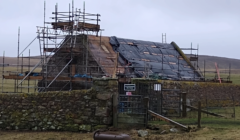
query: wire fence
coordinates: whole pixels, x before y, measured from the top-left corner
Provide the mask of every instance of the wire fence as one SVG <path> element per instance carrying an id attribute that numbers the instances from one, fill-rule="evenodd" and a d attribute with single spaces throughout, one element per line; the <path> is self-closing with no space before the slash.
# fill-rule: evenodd
<path id="1" fill-rule="evenodd" d="M 187 126 L 196 127 L 198 124 L 199 115 L 199 111 L 198 102 L 201 101 L 201 115 L 201 119 L 200 123 L 202 127 L 234 127 L 238 127 L 236 124 L 240 123 L 240 107 L 236 105 L 236 101 L 233 99 L 225 98 L 221 98 L 215 99 L 210 96 L 206 96 L 205 99 L 201 98 L 201 100 L 194 100 L 188 97 L 187 98 L 185 102 L 185 104 L 181 98 L 179 109 L 162 109 L 165 110 L 161 113 L 158 114 L 169 118 L 171 118 L 170 119 L 179 123 Z M 150 116 L 148 120 L 150 125 L 164 125 L 169 124 L 168 122 L 164 121 L 161 119 L 154 117 Z M 184 112 L 184 105 L 186 105 L 186 112 Z"/>

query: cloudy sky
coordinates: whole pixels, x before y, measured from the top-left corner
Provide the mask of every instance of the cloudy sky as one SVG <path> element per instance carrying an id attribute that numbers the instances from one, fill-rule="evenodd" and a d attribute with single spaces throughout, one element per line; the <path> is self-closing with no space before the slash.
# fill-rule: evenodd
<path id="1" fill-rule="evenodd" d="M 86 12 L 93 13 L 97 13 L 101 14 L 101 27 L 106 31 L 102 32 L 104 36 L 115 36 L 125 38 L 159 42 L 162 42 L 162 33 L 167 33 L 167 43 L 174 41 L 182 48 L 189 48 L 192 42 L 195 48 L 199 43 L 199 54 L 204 55 L 209 55 L 233 58 L 240 59 L 240 7 L 240 0 L 85 0 L 86 6 Z M 17 56 L 18 27 L 21 27 L 20 46 L 20 50 L 26 47 L 36 36 L 36 26 L 43 26 L 44 12 L 44 0 L 23 0 L 19 1 L 15 0 L 0 0 L 0 20 L 1 18 L 0 27 L 0 57 L 5 50 L 6 56 Z M 50 16 L 54 10 L 55 5 L 57 2 L 59 11 L 67 11 L 69 3 L 73 2 L 70 0 L 46 0 L 46 21 L 51 21 Z M 39 50 L 38 41 L 36 41 L 30 47 L 32 55 L 39 55 Z M 75 0 L 74 2 L 75 8 L 83 9 L 83 0 Z M 28 56 L 28 51 L 23 54 Z"/>

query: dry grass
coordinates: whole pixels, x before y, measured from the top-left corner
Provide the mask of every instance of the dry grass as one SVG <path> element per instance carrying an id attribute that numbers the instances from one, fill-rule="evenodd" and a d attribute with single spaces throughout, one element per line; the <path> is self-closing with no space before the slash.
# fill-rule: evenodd
<path id="1" fill-rule="evenodd" d="M 4 131 L 0 131 L 0 136 L 1 140 L 92 140 L 92 133 L 81 133 L 63 132 L 27 132 L 21 131 L 23 132 L 9 131 L 10 132 Z"/>
<path id="2" fill-rule="evenodd" d="M 125 131 L 127 130 L 119 131 L 122 133 L 127 134 L 131 136 L 132 140 L 227 140 L 225 139 L 232 140 L 238 140 L 240 137 L 240 130 L 238 129 L 224 129 L 220 128 L 216 129 L 205 127 L 200 129 L 199 129 L 194 132 L 184 132 L 172 133 L 162 134 L 160 133 L 164 130 L 147 130 L 149 133 L 149 135 L 145 137 L 139 137 L 137 133 L 137 130 L 132 129 L 132 130 Z M 89 133 L 82 133 L 62 132 L 26 132 L 8 131 L 10 132 L 4 131 L 0 131 L 0 136 L 1 140 L 93 140 L 93 132 Z"/>

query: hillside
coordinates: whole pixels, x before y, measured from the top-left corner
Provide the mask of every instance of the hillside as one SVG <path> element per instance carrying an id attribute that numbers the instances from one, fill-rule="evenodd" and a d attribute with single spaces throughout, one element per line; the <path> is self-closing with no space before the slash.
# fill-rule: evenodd
<path id="1" fill-rule="evenodd" d="M 4 63 L 7 64 L 14 65 L 18 64 L 17 63 L 17 58 L 15 57 L 5 57 Z M 38 63 L 38 62 L 41 60 L 35 57 L 34 57 L 30 59 L 30 65 L 34 65 Z M 23 58 L 23 65 L 28 65 L 29 63 L 29 59 L 27 58 Z M 3 58 L 4 57 L 0 56 L 0 64 L 2 64 L 3 62 Z M 22 62 L 22 58 L 19 58 L 19 63 L 21 66 Z"/>
<path id="2" fill-rule="evenodd" d="M 238 59 L 227 58 L 214 56 L 200 55 L 199 56 L 199 66 L 202 70 L 204 67 L 204 59 L 205 61 L 205 68 L 208 69 L 215 69 L 215 61 L 218 65 L 219 69 L 229 69 L 229 65 L 231 64 L 231 69 L 240 69 L 240 60 Z"/>
<path id="3" fill-rule="evenodd" d="M 215 61 L 218 65 L 220 70 L 221 69 L 229 69 L 229 64 L 231 64 L 231 69 L 239 69 L 240 71 L 240 60 L 238 59 L 229 58 L 213 56 L 201 55 L 199 55 L 199 60 L 198 64 L 201 69 L 205 68 L 204 67 L 204 61 L 205 59 L 205 63 L 206 69 L 215 69 Z M 12 65 L 17 64 L 17 58 L 15 57 L 5 57 L 5 63 L 8 64 Z M 31 65 L 34 65 L 40 61 L 38 58 L 37 60 L 35 56 L 34 59 L 31 59 L 30 62 Z M 28 65 L 29 61 L 29 59 L 28 58 L 24 58 L 23 61 L 24 61 L 24 65 Z M 2 56 L 0 56 L 0 65 L 2 62 Z M 21 65 L 21 57 L 19 60 Z"/>

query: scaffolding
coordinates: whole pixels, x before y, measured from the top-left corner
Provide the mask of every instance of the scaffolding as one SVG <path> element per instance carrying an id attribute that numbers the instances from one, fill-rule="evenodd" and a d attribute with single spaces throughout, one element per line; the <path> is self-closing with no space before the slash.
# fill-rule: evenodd
<path id="1" fill-rule="evenodd" d="M 189 55 L 188 53 L 187 55 L 188 59 L 192 65 L 194 69 L 194 73 L 200 74 L 200 75 L 203 79 L 205 75 L 203 74 L 199 66 L 198 59 L 199 61 L 199 54 L 198 56 L 199 49 L 199 45 L 197 45 L 197 48 L 193 48 L 192 44 L 191 42 L 191 47 L 189 48 L 181 48 L 181 50 L 186 51 L 190 51 Z M 194 78 L 195 80 L 195 77 Z"/>
<path id="2" fill-rule="evenodd" d="M 54 91 L 55 90 L 73 90 L 73 82 L 84 82 L 86 89 L 88 83 L 92 81 L 88 68 L 89 51 L 88 50 L 88 34 L 95 33 L 97 37 L 99 31 L 101 31 L 99 23 L 100 19 L 99 20 L 100 14 L 91 14 L 85 12 L 85 3 L 81 12 L 81 9 L 74 8 L 74 3 L 72 3 L 72 7 L 69 3 L 69 11 L 65 12 L 58 12 L 58 5 L 55 6 L 55 12 L 51 13 L 54 15 L 52 18 L 55 22 L 44 22 L 44 27 L 37 27 L 38 31 L 38 37 L 39 41 L 40 51 L 42 58 L 40 63 L 42 63 L 42 72 L 41 74 L 43 78 L 39 83 L 38 87 L 38 91 L 41 92 L 51 90 L 52 87 Z M 73 78 L 75 74 L 76 67 L 80 68 L 82 73 L 85 73 L 86 77 L 82 78 Z M 82 60 L 82 64 L 76 66 L 75 58 L 76 54 Z M 61 87 L 61 89 L 56 89 L 57 81 L 65 81 Z M 50 24 L 53 28 L 46 27 L 45 23 L 46 24 Z M 90 22 L 96 22 L 94 23 L 88 23 Z M 52 62 L 54 61 L 54 66 Z"/>
<path id="3" fill-rule="evenodd" d="M 209 82 L 215 82 L 232 83 L 231 78 L 231 65 L 230 63 L 228 69 L 220 67 L 219 66 L 217 63 L 209 60 L 203 60 L 203 65 L 202 70 L 200 69 L 199 62 L 199 45 L 197 45 L 197 48 L 193 48 L 192 43 L 190 48 L 182 48 L 180 49 L 186 51 L 190 51 L 190 52 L 187 56 L 189 60 L 195 69 L 195 72 L 199 73 L 204 79 L 202 80 Z M 206 69 L 206 64 L 210 62 L 212 62 L 211 66 L 216 67 L 215 70 L 212 70 Z M 225 76 L 221 77 L 221 75 L 222 74 Z"/>
<path id="4" fill-rule="evenodd" d="M 92 35 L 99 36 L 98 34 L 102 31 L 99 24 L 100 20 L 100 14 L 93 14 L 85 12 L 85 2 L 82 10 L 74 7 L 74 3 L 72 0 L 72 4 L 69 4 L 69 10 L 64 12 L 58 10 L 58 4 L 55 5 L 55 11 L 51 13 L 54 15 L 50 18 L 55 21 L 51 22 L 45 22 L 46 8 L 46 3 L 44 2 L 44 26 L 37 26 L 37 35 L 29 45 L 19 54 L 19 38 L 18 41 L 17 70 L 14 74 L 4 75 L 4 66 L 3 69 L 3 79 L 14 79 L 14 93 L 18 92 L 18 89 L 27 88 L 29 93 L 29 88 L 33 88 L 39 92 L 43 92 L 53 90 L 69 90 L 69 91 L 73 89 L 73 84 L 80 83 L 84 88 L 88 88 L 92 81 L 91 71 L 88 64 L 89 56 L 89 46 L 88 35 Z M 35 65 L 31 67 L 30 64 L 30 49 L 29 52 L 29 57 L 24 57 L 29 59 L 28 70 L 23 75 L 23 70 L 19 71 L 19 58 L 36 39 L 39 41 L 39 49 L 40 53 L 39 62 Z M 29 84 L 29 80 L 33 80 L 38 81 L 37 85 L 30 87 Z M 82 77 L 74 76 L 77 74 L 76 70 L 84 73 Z M 41 73 L 35 73 L 36 68 L 42 68 Z M 76 56 L 81 59 L 81 63 L 76 63 Z M 28 85 L 24 87 L 21 85 L 26 81 L 28 81 Z M 101 67 L 97 69 L 101 74 Z M 20 28 L 19 30 L 18 37 L 20 37 Z M 101 33 L 100 35 L 100 42 L 101 40 Z M 55 87 L 62 87 L 60 89 Z"/>
<path id="5" fill-rule="evenodd" d="M 90 88 L 92 83 L 92 77 L 111 77 L 115 78 L 116 76 L 133 77 L 135 76 L 132 69 L 141 67 L 133 66 L 128 60 L 123 58 L 120 53 L 115 51 L 108 41 L 111 38 L 102 36 L 103 29 L 101 29 L 99 24 L 100 20 L 100 14 L 93 14 L 85 12 L 85 3 L 82 10 L 74 7 L 74 1 L 69 6 L 69 10 L 64 12 L 58 10 L 58 5 L 55 5 L 55 11 L 52 13 L 51 22 L 46 22 L 45 19 L 46 4 L 44 1 L 44 22 L 43 26 L 37 26 L 37 36 L 19 53 L 20 41 L 20 27 L 18 31 L 18 41 L 17 70 L 6 75 L 7 73 L 4 69 L 4 58 L 3 56 L 2 85 L 2 92 L 4 92 L 3 87 L 4 79 L 14 79 L 14 93 L 23 92 L 23 88 L 27 88 L 28 93 L 32 87 L 33 92 L 60 91 L 62 90 L 67 91 Z M 165 56 L 176 57 L 177 59 L 176 63 L 171 63 L 177 68 L 172 71 L 176 71 L 179 75 L 177 80 L 189 80 L 180 76 L 181 71 L 179 67 L 182 60 L 187 61 L 186 67 L 192 67 L 194 70 L 194 74 L 202 76 L 193 77 L 195 81 L 200 81 L 203 75 L 198 64 L 198 49 L 192 48 L 185 48 L 177 49 L 178 47 L 174 42 L 170 44 L 175 46 L 176 52 L 175 56 L 163 54 L 159 54 L 161 68 L 159 68 L 163 78 L 164 71 L 169 69 L 164 69 L 165 61 L 164 63 Z M 29 56 L 23 56 L 23 55 L 36 39 L 38 41 L 40 56 L 36 57 L 31 56 L 29 51 Z M 149 64 L 147 60 L 144 60 L 144 78 L 155 78 Z M 181 50 L 190 50 L 191 52 L 187 60 Z M 166 33 L 162 35 L 162 44 L 166 46 Z M 32 60 L 30 59 L 38 59 L 39 61 L 33 65 L 31 64 Z M 41 69 L 41 72 L 36 72 L 36 69 Z M 130 47 L 135 45 L 131 42 L 130 42 Z M 192 51 L 197 51 L 197 54 L 193 54 Z M 154 48 L 157 46 L 150 46 Z M 149 52 L 145 52 L 144 53 L 149 54 Z M 229 73 L 229 80 L 230 78 L 230 71 Z"/>

